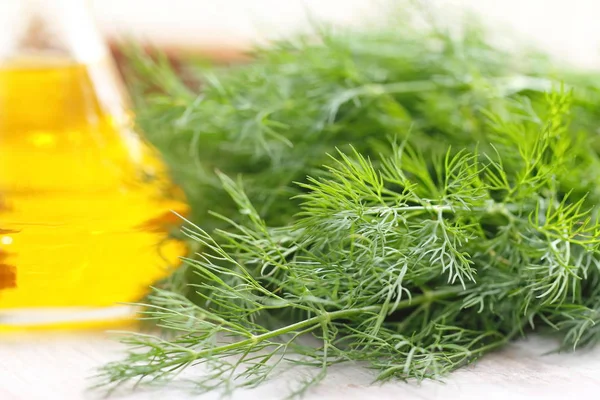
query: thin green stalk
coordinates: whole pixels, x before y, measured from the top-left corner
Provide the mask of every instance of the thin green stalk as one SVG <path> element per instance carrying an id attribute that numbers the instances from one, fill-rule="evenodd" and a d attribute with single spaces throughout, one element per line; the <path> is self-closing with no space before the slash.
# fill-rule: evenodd
<path id="1" fill-rule="evenodd" d="M 316 326 L 336 320 L 351 317 L 358 314 L 373 312 L 380 312 L 382 305 L 372 305 L 374 306 L 361 307 L 322 313 L 322 314 L 277 329 L 236 342 L 221 346 L 193 352 L 187 351 L 188 355 L 160 365 L 162 369 L 183 363 L 189 363 L 207 356 L 212 356 L 240 348 L 254 345 L 273 338 L 278 337 L 304 329 L 308 327 Z M 459 287 L 453 287 L 443 290 L 429 291 L 421 295 L 398 302 L 394 310 L 396 311 L 431 302 L 447 298 L 460 292 L 463 289 Z"/>

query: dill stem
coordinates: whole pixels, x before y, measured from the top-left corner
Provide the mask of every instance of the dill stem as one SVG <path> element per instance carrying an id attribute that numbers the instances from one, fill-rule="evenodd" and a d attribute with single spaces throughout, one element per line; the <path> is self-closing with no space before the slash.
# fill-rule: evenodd
<path id="1" fill-rule="evenodd" d="M 175 365 L 192 362 L 201 358 L 215 354 L 222 353 L 249 345 L 253 346 L 266 340 L 307 328 L 313 328 L 333 320 L 341 319 L 365 312 L 380 312 L 385 305 L 373 305 L 329 312 L 324 312 L 319 315 L 258 335 L 254 335 L 246 339 L 218 347 L 188 353 L 188 355 L 160 365 L 160 370 Z M 420 295 L 400 301 L 391 311 L 395 311 L 404 309 L 447 298 L 459 293 L 464 290 L 461 285 L 438 290 L 426 291 Z"/>
<path id="2" fill-rule="evenodd" d="M 500 213 L 512 219 L 516 218 L 511 214 L 520 210 L 527 211 L 533 211 L 533 209 L 529 210 L 524 207 L 516 207 L 510 204 L 491 203 L 483 207 L 459 207 L 452 205 L 432 205 L 432 204 L 412 206 L 376 206 L 363 210 L 363 214 L 370 215 L 376 214 L 375 215 L 390 211 L 401 212 L 421 211 L 441 213 L 442 212 L 454 212 L 458 210 L 483 212 L 489 214 Z"/>

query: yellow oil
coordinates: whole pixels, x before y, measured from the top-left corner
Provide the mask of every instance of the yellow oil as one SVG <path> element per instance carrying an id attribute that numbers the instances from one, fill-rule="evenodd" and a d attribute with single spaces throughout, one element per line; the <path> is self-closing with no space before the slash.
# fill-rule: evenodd
<path id="1" fill-rule="evenodd" d="M 186 206 L 167 178 L 163 166 L 150 147 L 129 131 L 123 116 L 111 111 L 119 109 L 105 93 L 104 83 L 110 83 L 104 64 L 84 65 L 62 60 L 22 59 L 0 66 L 0 310 L 39 307 L 105 306 L 138 300 L 153 282 L 167 275 L 186 251 L 182 242 L 168 238 L 168 231 L 174 228 L 178 220 L 171 211 L 186 213 Z"/>

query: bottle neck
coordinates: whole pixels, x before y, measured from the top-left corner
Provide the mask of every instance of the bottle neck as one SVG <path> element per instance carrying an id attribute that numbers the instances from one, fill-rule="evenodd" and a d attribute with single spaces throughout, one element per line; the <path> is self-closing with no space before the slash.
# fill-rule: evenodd
<path id="1" fill-rule="evenodd" d="M 106 56 L 107 51 L 98 31 L 87 0 L 0 0 L 0 63 L 28 56 L 54 56 L 82 63 L 89 63 L 97 61 Z"/>

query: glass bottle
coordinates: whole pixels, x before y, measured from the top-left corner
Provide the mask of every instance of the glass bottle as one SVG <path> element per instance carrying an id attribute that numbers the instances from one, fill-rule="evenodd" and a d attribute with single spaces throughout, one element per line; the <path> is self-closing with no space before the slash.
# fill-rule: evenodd
<path id="1" fill-rule="evenodd" d="M 184 214 L 187 209 L 180 193 L 170 182 L 164 166 L 152 148 L 132 129 L 125 95 L 109 54 L 94 23 L 86 0 L 1 0 L 0 5 L 0 330 L 16 326 L 34 326 L 70 323 L 95 323 L 125 316 L 130 311 L 115 304 L 139 300 L 153 282 L 167 275 L 185 252 L 184 244 L 168 236 L 169 231 L 176 227 L 178 219 L 172 211 Z"/>

